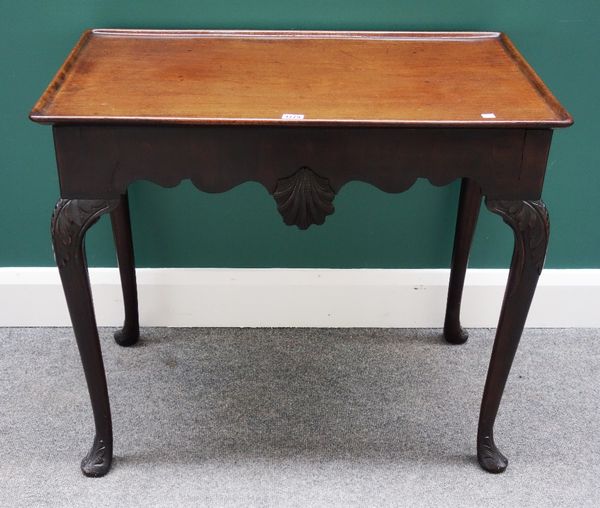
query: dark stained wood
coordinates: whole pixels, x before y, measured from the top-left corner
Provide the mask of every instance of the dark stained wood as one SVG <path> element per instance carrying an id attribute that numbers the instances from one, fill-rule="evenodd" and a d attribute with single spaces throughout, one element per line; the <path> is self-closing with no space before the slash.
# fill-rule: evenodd
<path id="1" fill-rule="evenodd" d="M 306 229 L 312 225 L 319 225 L 324 223 L 326 217 L 334 212 L 334 207 L 332 203 L 335 194 L 328 180 L 321 177 L 308 167 L 303 167 L 290 176 L 279 179 L 273 192 L 273 196 L 277 204 L 277 208 L 287 225 L 295 225 L 302 230 Z"/>
<path id="2" fill-rule="evenodd" d="M 500 452 L 495 444 L 493 430 L 497 413 L 507 379 L 522 333 L 530 306 L 544 262 L 549 238 L 549 219 L 545 204 L 541 201 L 497 201 L 486 199 L 486 205 L 489 210 L 501 216 L 514 232 L 515 244 L 505 296 L 503 302 L 483 395 L 478 428 L 477 444 L 478 458 L 480 465 L 489 472 L 496 473 L 504 471 L 508 464 L 507 458 Z"/>
<path id="3" fill-rule="evenodd" d="M 188 178 L 201 190 L 208 192 L 222 192 L 249 180 L 263 184 L 269 193 L 273 193 L 278 181 L 291 175 L 305 166 L 327 179 L 336 194 L 347 181 L 358 180 L 369 183 L 387 192 L 400 192 L 409 189 L 418 178 L 428 178 L 434 185 L 445 185 L 459 178 L 468 177 L 476 181 L 486 195 L 499 199 L 538 199 L 541 194 L 552 130 L 512 129 L 401 128 L 262 126 L 208 126 L 56 125 L 54 130 L 62 197 L 116 198 L 126 191 L 128 184 L 136 180 L 145 179 L 169 188 Z"/>
<path id="4" fill-rule="evenodd" d="M 93 30 L 85 33 L 77 47 L 33 110 L 31 118 L 40 122 L 123 122 L 204 124 L 285 124 L 295 122 L 281 118 L 286 114 L 303 114 L 300 124 L 393 125 L 558 127 L 568 125 L 573 121 L 504 35 L 496 32 L 435 33 L 403 32 L 263 32 L 112 30 Z"/>
<path id="5" fill-rule="evenodd" d="M 123 328 L 115 332 L 114 337 L 116 342 L 122 346 L 131 346 L 139 340 L 139 325 L 135 263 L 131 228 L 128 197 L 125 193 L 120 198 L 119 206 L 111 212 L 111 221 L 116 250 L 124 301 L 125 316 Z"/>
<path id="6" fill-rule="evenodd" d="M 96 431 L 92 447 L 81 463 L 82 472 L 88 476 L 102 476 L 109 470 L 112 460 L 113 439 L 111 417 L 106 380 L 90 288 L 84 245 L 85 234 L 101 215 L 115 209 L 119 204 L 118 200 L 61 200 L 57 203 L 52 217 L 51 228 L 54 251 L 84 371 L 92 406 Z"/>
<path id="7" fill-rule="evenodd" d="M 474 180 L 466 178 L 462 181 L 451 266 L 451 270 L 444 328 L 444 337 L 449 343 L 458 344 L 464 343 L 468 337 L 467 331 L 463 329 L 460 323 L 460 310 L 465 277 L 468 263 L 468 259 L 481 204 L 481 189 Z"/>
<path id="8" fill-rule="evenodd" d="M 102 213 L 111 213 L 125 303 L 125 325 L 115 338 L 122 346 L 134 343 L 139 335 L 135 271 L 127 195 L 127 185 L 142 178 L 170 188 L 188 177 L 202 191 L 223 192 L 246 181 L 260 182 L 274 199 L 284 221 L 303 229 L 322 222 L 334 211 L 333 198 L 344 184 L 355 179 L 367 182 L 387 192 L 404 192 L 420 177 L 438 186 L 463 179 L 444 331 L 447 341 L 458 343 L 467 339 L 459 315 L 467 262 L 482 195 L 489 209 L 503 218 L 515 232 L 515 248 L 482 402 L 477 442 L 478 459 L 484 470 L 501 473 L 508 463 L 495 445 L 492 428 L 545 256 L 549 231 L 548 215 L 541 197 L 553 127 L 569 126 L 573 121 L 504 34 L 492 33 L 255 32 L 96 30 L 86 32 L 30 115 L 33 120 L 53 124 L 61 196 L 52 220 L 53 245 L 90 393 L 96 429 L 94 443 L 81 465 L 85 475 L 100 476 L 109 470 L 112 457 L 112 433 L 109 402 L 83 247 L 84 234 Z M 282 120 L 283 113 L 305 114 L 305 119 Z M 496 118 L 484 119 L 480 113 L 495 113 Z"/>

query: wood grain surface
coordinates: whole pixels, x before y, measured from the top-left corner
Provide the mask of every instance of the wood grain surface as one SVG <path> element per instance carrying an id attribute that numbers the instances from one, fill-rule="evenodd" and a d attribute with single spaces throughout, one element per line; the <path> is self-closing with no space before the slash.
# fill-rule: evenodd
<path id="1" fill-rule="evenodd" d="M 558 127 L 571 125 L 572 119 L 503 34 L 492 32 L 471 33 L 453 32 L 301 32 L 92 30 L 85 33 L 30 114 L 32 120 L 45 123 L 110 122 L 209 124 L 282 124 L 446 126 L 477 126 Z M 290 114 L 303 116 L 285 119 Z"/>

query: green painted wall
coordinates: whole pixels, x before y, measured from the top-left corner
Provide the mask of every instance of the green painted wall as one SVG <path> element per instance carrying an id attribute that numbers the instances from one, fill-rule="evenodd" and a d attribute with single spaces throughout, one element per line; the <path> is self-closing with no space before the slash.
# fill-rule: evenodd
<path id="1" fill-rule="evenodd" d="M 58 191 L 50 128 L 28 122 L 27 113 L 83 30 L 89 27 L 322 29 L 414 30 L 500 30 L 508 34 L 575 118 L 575 127 L 555 133 L 544 197 L 551 211 L 552 235 L 547 267 L 600 267 L 600 131 L 599 66 L 600 2 L 596 0 L 438 0 L 315 0 L 296 1 L 274 0 L 134 0 L 1 0 L 0 43 L 2 74 L 0 81 L 0 169 L 1 173 L 0 228 L 3 241 L 0 247 L 0 266 L 52 266 L 48 220 Z M 439 189 L 421 181 L 404 194 L 387 195 L 365 184 L 351 183 L 336 197 L 336 213 L 322 226 L 303 232 L 284 226 L 270 197 L 259 184 L 247 183 L 228 193 L 217 195 L 202 194 L 187 182 L 174 189 L 162 189 L 142 181 L 132 186 L 130 193 L 138 266 L 325 267 L 445 267 L 449 263 L 458 189 L 458 184 Z M 483 210 L 472 254 L 472 267 L 506 267 L 509 261 L 513 237 L 499 218 Z M 91 266 L 115 265 L 108 220 L 103 219 L 88 236 L 88 253 Z"/>

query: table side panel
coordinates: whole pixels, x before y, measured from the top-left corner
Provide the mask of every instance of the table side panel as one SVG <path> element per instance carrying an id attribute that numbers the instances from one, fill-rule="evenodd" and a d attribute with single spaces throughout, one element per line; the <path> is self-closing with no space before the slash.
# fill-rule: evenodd
<path id="1" fill-rule="evenodd" d="M 472 129 L 325 127 L 175 126 L 63 125 L 54 127 L 54 134 L 62 198 L 111 198 L 123 193 L 129 184 L 137 180 L 147 180 L 169 188 L 188 178 L 200 189 L 207 192 L 222 192 L 247 181 L 257 181 L 272 194 L 279 179 L 290 176 L 300 168 L 307 167 L 328 180 L 335 193 L 348 181 L 357 180 L 369 183 L 387 192 L 401 192 L 409 188 L 417 178 L 428 178 L 434 185 L 444 185 L 458 178 L 469 177 L 477 181 L 486 195 L 495 199 L 539 199 L 541 192 L 552 131 L 517 129 Z"/>

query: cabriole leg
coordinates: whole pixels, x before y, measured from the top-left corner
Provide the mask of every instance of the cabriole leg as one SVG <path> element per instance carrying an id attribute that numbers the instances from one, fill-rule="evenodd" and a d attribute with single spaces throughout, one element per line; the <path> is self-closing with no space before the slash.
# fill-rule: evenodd
<path id="1" fill-rule="evenodd" d="M 128 198 L 125 194 L 120 197 L 119 204 L 110 214 L 117 256 L 124 302 L 125 317 L 123 328 L 115 332 L 114 337 L 117 343 L 122 346 L 131 346 L 139 340 L 139 323 L 136 278 L 134 254 L 129 209 Z"/>
<path id="2" fill-rule="evenodd" d="M 511 266 L 485 385 L 479 421 L 477 441 L 477 452 L 479 462 L 484 469 L 493 473 L 500 473 L 506 469 L 508 461 L 495 445 L 493 433 L 494 424 L 508 375 L 515 355 L 545 258 L 549 235 L 549 221 L 546 206 L 542 201 L 503 201 L 486 199 L 486 205 L 489 210 L 499 215 L 514 231 L 515 243 Z"/>
<path id="3" fill-rule="evenodd" d="M 84 371 L 92 406 L 95 425 L 95 436 L 92 447 L 81 463 L 82 472 L 88 476 L 102 476 L 108 472 L 112 459 L 112 425 L 107 387 L 89 281 L 84 245 L 85 233 L 102 215 L 118 207 L 119 200 L 97 200 L 59 199 L 52 217 L 51 229 L 54 251 Z"/>
<path id="4" fill-rule="evenodd" d="M 460 312 L 463 289 L 469 254 L 479 213 L 481 201 L 481 189 L 476 182 L 465 177 L 462 181 L 460 195 L 451 266 L 451 270 L 444 327 L 444 336 L 447 342 L 454 344 L 462 344 L 468 339 L 468 333 L 462 327 L 460 323 Z"/>

